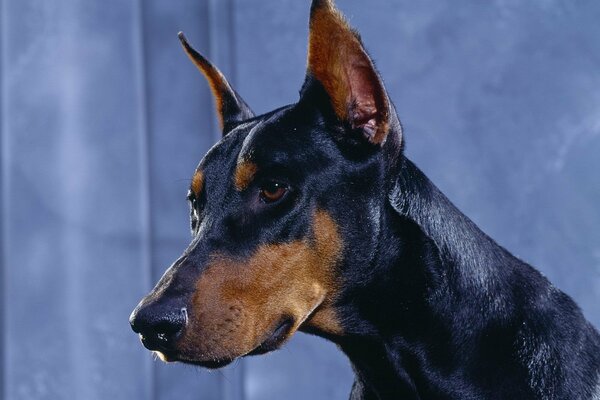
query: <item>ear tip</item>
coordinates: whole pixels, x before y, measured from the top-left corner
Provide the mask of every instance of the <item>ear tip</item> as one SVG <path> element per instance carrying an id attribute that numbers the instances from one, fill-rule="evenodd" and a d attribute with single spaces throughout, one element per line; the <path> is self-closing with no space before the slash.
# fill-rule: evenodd
<path id="1" fill-rule="evenodd" d="M 186 37 L 182 31 L 180 31 L 177 35 L 179 39 L 184 50 L 188 56 L 192 57 L 194 61 L 200 60 L 204 61 L 204 57 L 201 55 L 191 46 Z"/>
<path id="2" fill-rule="evenodd" d="M 334 1 L 332 0 L 313 0 L 311 6 L 311 12 L 317 9 L 324 7 L 335 8 Z"/>
<path id="3" fill-rule="evenodd" d="M 182 44 L 186 45 L 187 43 L 187 39 L 182 31 L 179 31 L 177 35 Z"/>
<path id="4" fill-rule="evenodd" d="M 316 7 L 323 6 L 334 5 L 334 1 L 332 0 L 313 0 L 312 3 L 313 6 L 318 6 Z"/>

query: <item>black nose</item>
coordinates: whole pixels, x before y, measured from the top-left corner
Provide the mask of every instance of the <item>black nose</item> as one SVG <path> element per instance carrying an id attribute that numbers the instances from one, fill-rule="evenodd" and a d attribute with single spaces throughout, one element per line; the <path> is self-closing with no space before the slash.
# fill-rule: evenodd
<path id="1" fill-rule="evenodd" d="M 151 350 L 170 350 L 180 336 L 187 322 L 187 313 L 186 308 L 179 308 L 164 304 L 147 304 L 138 306 L 131 314 L 129 321 L 134 332 L 139 334 L 145 347 Z"/>

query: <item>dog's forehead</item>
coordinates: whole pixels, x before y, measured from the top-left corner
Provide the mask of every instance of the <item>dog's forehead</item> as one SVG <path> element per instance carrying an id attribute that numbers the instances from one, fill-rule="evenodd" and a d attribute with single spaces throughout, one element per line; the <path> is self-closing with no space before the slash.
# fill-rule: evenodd
<path id="1" fill-rule="evenodd" d="M 205 155 L 198 168 L 203 170 L 212 169 L 214 165 L 222 172 L 225 164 L 229 165 L 251 159 L 259 161 L 270 155 L 275 157 L 279 154 L 292 152 L 302 146 L 306 147 L 310 143 L 306 140 L 310 126 L 305 120 L 298 118 L 293 106 L 285 106 L 255 119 L 242 123 L 234 128 Z"/>
<path id="2" fill-rule="evenodd" d="M 253 128 L 260 124 L 261 120 L 254 120 L 252 121 L 244 122 L 233 129 L 210 149 L 208 151 L 200 162 L 198 169 L 204 170 L 213 165 L 221 165 L 227 159 L 233 159 L 237 157 L 244 141 Z"/>
<path id="3" fill-rule="evenodd" d="M 276 153 L 285 152 L 293 152 L 295 147 L 290 144 L 299 145 L 301 138 L 306 137 L 310 128 L 302 118 L 298 118 L 298 114 L 293 106 L 286 106 L 271 113 L 263 118 L 249 130 L 247 135 L 243 138 L 243 142 L 237 157 L 238 162 L 249 160 L 260 161 L 265 158 L 275 157 Z M 306 141 L 302 145 L 307 146 L 311 144 Z"/>

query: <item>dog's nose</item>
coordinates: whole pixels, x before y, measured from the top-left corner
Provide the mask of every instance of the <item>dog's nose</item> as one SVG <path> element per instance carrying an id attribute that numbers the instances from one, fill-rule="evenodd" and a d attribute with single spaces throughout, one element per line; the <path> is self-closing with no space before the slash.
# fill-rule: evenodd
<path id="1" fill-rule="evenodd" d="M 166 350 L 171 349 L 181 334 L 187 323 L 187 313 L 186 308 L 175 308 L 169 305 L 157 304 L 139 305 L 131 314 L 129 321 L 134 332 L 138 333 L 145 347 L 151 350 Z"/>

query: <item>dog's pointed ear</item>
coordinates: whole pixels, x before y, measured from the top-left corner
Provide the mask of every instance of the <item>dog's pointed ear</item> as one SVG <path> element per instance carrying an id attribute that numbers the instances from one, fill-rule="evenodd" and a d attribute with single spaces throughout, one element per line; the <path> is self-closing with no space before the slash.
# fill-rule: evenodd
<path id="1" fill-rule="evenodd" d="M 214 96 L 219 120 L 223 134 L 230 130 L 234 125 L 244 120 L 254 117 L 254 114 L 250 108 L 231 86 L 219 69 L 214 66 L 213 64 L 191 47 L 183 33 L 179 32 L 178 36 L 186 53 L 190 59 L 203 74 L 207 80 Z"/>
<path id="2" fill-rule="evenodd" d="M 390 103 L 383 84 L 369 56 L 363 46 L 359 36 L 348 24 L 343 16 L 335 7 L 332 0 L 313 0 L 310 17 L 307 74 L 307 80 L 302 92 L 304 94 L 312 79 L 316 79 L 326 91 L 333 109 L 337 117 L 350 128 L 360 130 L 372 144 L 382 144 L 386 139 L 390 126 Z"/>

